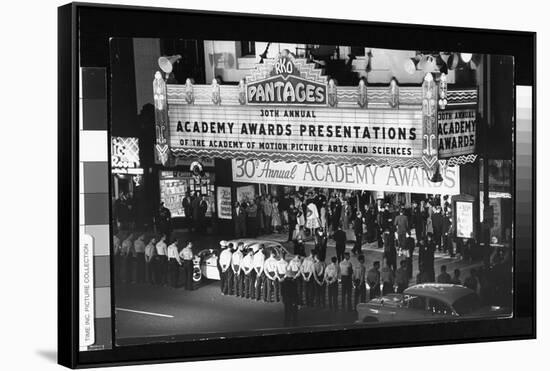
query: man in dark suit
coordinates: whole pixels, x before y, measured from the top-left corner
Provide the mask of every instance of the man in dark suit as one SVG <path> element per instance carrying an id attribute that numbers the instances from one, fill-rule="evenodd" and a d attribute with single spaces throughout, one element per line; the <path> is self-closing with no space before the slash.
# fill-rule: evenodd
<path id="1" fill-rule="evenodd" d="M 380 261 L 375 261 L 372 268 L 367 272 L 367 276 L 366 280 L 369 287 L 369 297 L 371 300 L 376 297 L 380 296 Z"/>
<path id="2" fill-rule="evenodd" d="M 195 232 L 199 230 L 200 228 L 200 223 L 199 219 L 200 211 L 200 205 L 201 201 L 200 192 L 196 191 L 191 203 L 192 213 L 192 217 L 194 230 Z"/>
<path id="3" fill-rule="evenodd" d="M 246 237 L 246 212 L 244 208 L 240 202 L 236 202 L 233 209 L 234 211 L 233 216 L 234 220 L 235 236 L 237 238 Z"/>
<path id="4" fill-rule="evenodd" d="M 289 242 L 293 240 L 293 235 L 296 229 L 298 212 L 293 203 L 289 203 L 288 216 L 288 221 L 289 229 L 288 240 Z"/>
<path id="5" fill-rule="evenodd" d="M 417 241 L 422 237 L 423 237 L 424 225 L 424 219 L 420 208 L 416 202 L 413 202 L 411 212 L 412 226 L 414 227 Z"/>
<path id="6" fill-rule="evenodd" d="M 436 245 L 434 241 L 433 242 L 433 237 L 431 233 L 427 233 L 427 237 L 424 251 L 422 255 L 422 266 L 421 271 L 427 276 L 425 277 L 430 279 L 426 282 L 435 282 L 435 273 L 434 260 L 434 256 Z"/>
<path id="7" fill-rule="evenodd" d="M 362 243 L 363 229 L 363 223 L 362 216 L 361 212 L 358 211 L 354 220 L 353 223 L 355 238 L 356 240 L 353 248 L 352 251 L 355 255 L 361 252 Z"/>
<path id="8" fill-rule="evenodd" d="M 433 240 L 438 251 L 441 251 L 442 247 L 442 238 L 444 226 L 444 218 L 441 212 L 441 207 L 437 206 L 434 213 L 432 215 L 433 236 Z"/>
<path id="9" fill-rule="evenodd" d="M 187 228 L 188 228 L 190 232 L 192 228 L 192 208 L 191 203 L 192 201 L 189 190 L 188 192 L 187 190 L 185 198 L 182 201 L 182 207 L 184 211 L 185 217 L 185 223 Z"/>
<path id="10" fill-rule="evenodd" d="M 281 293 L 282 299 L 284 306 L 284 326 L 297 326 L 298 322 L 298 305 L 299 299 L 297 283 L 296 279 L 292 275 L 292 273 L 289 269 L 281 281 Z"/>
<path id="11" fill-rule="evenodd" d="M 338 225 L 337 230 L 334 235 L 334 239 L 336 243 L 336 253 L 338 262 L 340 262 L 343 260 L 346 246 L 346 241 L 347 237 L 345 232 L 342 229 L 341 225 Z"/>
<path id="12" fill-rule="evenodd" d="M 399 215 L 395 217 L 394 224 L 397 230 L 398 238 L 398 246 L 400 251 L 405 249 L 405 245 L 406 239 L 409 229 L 408 219 L 404 214 L 404 210 L 401 208 L 399 212 Z"/>
<path id="13" fill-rule="evenodd" d="M 199 205 L 198 222 L 198 229 L 201 233 L 206 231 L 206 214 L 208 210 L 208 203 L 206 199 L 206 195 L 202 195 L 201 198 Z"/>

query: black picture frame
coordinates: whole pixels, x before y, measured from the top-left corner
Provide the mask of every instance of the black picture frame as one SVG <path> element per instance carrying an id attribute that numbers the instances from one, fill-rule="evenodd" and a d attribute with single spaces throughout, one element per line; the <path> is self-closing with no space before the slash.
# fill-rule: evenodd
<path id="1" fill-rule="evenodd" d="M 79 143 L 78 120 L 79 67 L 109 67 L 109 38 L 114 37 L 179 37 L 206 39 L 246 39 L 252 29 L 256 39 L 297 40 L 297 34 L 302 42 L 366 44 L 388 48 L 427 50 L 467 50 L 479 53 L 511 55 L 515 58 L 515 84 L 533 87 L 532 104 L 533 110 L 530 143 L 515 142 L 515 146 L 532 146 L 532 153 L 536 153 L 536 65 L 536 33 L 530 32 L 442 27 L 347 20 L 339 20 L 141 7 L 72 3 L 58 8 L 58 137 L 59 141 L 58 184 L 58 234 L 59 238 L 58 271 L 58 360 L 60 364 L 71 368 L 168 362 L 338 351 L 525 339 L 536 337 L 535 275 L 536 189 L 535 157 L 530 156 L 530 167 L 515 175 L 516 183 L 528 184 L 516 191 L 515 206 L 516 221 L 515 296 L 514 318 L 431 324 L 409 324 L 405 326 L 378 326 L 315 332 L 314 336 L 307 332 L 290 335 L 281 333 L 255 337 L 237 336 L 233 338 L 128 346 L 113 345 L 112 349 L 87 352 L 78 352 L 78 272 L 79 216 L 78 167 Z"/>

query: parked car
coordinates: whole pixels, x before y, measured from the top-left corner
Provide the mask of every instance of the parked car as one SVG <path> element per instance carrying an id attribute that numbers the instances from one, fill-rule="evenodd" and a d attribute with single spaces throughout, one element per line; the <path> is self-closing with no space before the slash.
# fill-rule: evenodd
<path id="1" fill-rule="evenodd" d="M 510 311 L 505 308 L 494 306 L 487 306 L 482 303 L 478 295 L 472 290 L 460 285 L 432 283 L 425 283 L 412 286 L 408 288 L 401 294 L 389 294 L 357 305 L 358 321 L 363 323 L 376 322 L 388 322 L 393 321 L 398 322 L 421 321 L 442 321 L 497 317 L 505 317 L 510 315 Z"/>
<path id="2" fill-rule="evenodd" d="M 220 280 L 220 273 L 218 267 L 218 262 L 220 251 L 220 249 L 204 249 L 195 254 L 193 261 L 194 265 L 193 279 L 196 283 L 203 279 L 216 280 Z M 246 249 L 250 249 L 257 250 L 261 244 L 264 246 L 264 256 L 269 257 L 271 251 L 274 251 L 276 257 L 281 256 L 285 256 L 286 261 L 290 261 L 293 257 L 281 243 L 275 241 L 255 239 L 237 239 L 233 240 L 229 240 L 228 243 L 232 243 L 235 247 L 242 241 Z"/>

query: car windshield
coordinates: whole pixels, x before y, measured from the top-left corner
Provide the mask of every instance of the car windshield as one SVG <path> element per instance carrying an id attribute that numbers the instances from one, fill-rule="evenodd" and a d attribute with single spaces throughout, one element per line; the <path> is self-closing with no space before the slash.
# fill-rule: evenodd
<path id="1" fill-rule="evenodd" d="M 453 305 L 454 309 L 458 315 L 465 315 L 473 312 L 479 309 L 482 305 L 480 300 L 476 293 L 471 293 L 457 300 Z"/>
<path id="2" fill-rule="evenodd" d="M 408 308 L 420 310 L 425 310 L 426 308 L 426 299 L 422 297 L 416 296 L 406 296 L 404 300 L 404 303 Z"/>
<path id="3" fill-rule="evenodd" d="M 282 251 L 279 247 L 278 245 L 268 245 L 264 247 L 264 253 L 266 257 L 269 257 L 272 251 L 273 252 L 274 252 L 275 257 L 279 257 Z"/>

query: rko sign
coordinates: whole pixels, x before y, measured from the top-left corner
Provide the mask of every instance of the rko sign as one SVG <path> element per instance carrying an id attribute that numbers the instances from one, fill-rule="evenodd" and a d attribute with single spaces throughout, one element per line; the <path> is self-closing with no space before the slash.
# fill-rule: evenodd
<path id="1" fill-rule="evenodd" d="M 250 104 L 285 104 L 308 105 L 327 105 L 327 86 L 325 84 L 302 77 L 298 68 L 290 55 L 281 56 L 274 64 L 273 67 L 267 78 L 251 82 L 247 84 L 247 102 Z"/>

